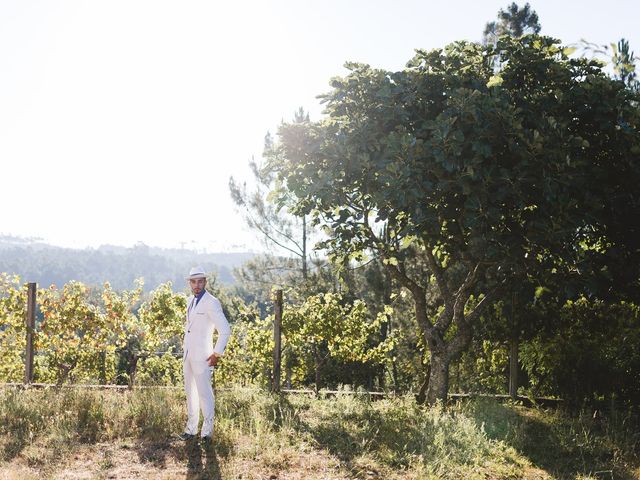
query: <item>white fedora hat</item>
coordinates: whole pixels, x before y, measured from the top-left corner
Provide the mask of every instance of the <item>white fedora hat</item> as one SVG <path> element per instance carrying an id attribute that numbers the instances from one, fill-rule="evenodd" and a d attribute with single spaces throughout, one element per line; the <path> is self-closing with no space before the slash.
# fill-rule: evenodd
<path id="1" fill-rule="evenodd" d="M 191 268 L 189 274 L 185 279 L 187 280 L 203 278 L 206 278 L 206 274 L 203 268 L 199 266 L 198 266 Z"/>

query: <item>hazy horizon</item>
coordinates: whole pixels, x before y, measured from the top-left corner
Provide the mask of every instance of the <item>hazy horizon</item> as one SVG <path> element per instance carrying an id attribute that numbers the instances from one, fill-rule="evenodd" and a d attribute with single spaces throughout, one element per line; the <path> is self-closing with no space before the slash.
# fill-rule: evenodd
<path id="1" fill-rule="evenodd" d="M 198 254 L 246 254 L 244 253 L 256 254 L 265 253 L 266 249 L 261 249 L 253 250 L 249 249 L 243 250 L 239 249 L 235 250 L 231 249 L 225 250 L 211 250 L 205 247 L 200 248 L 196 245 L 190 242 L 181 242 L 180 246 L 172 247 L 167 247 L 150 244 L 140 241 L 134 243 L 130 245 L 122 245 L 111 243 L 103 243 L 95 245 L 79 246 L 69 246 L 52 243 L 41 237 L 26 237 L 13 235 L 0 232 L 0 246 L 11 244 L 18 246 L 23 245 L 41 245 L 64 249 L 79 250 L 96 250 L 113 248 L 116 249 L 133 249 L 143 247 L 147 247 L 151 249 L 186 251 Z"/>

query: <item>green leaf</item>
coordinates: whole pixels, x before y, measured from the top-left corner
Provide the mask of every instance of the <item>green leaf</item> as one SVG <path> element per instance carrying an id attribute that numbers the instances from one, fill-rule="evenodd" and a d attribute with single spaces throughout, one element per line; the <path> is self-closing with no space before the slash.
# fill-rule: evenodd
<path id="1" fill-rule="evenodd" d="M 535 290 L 535 298 L 538 299 L 544 295 L 546 293 L 551 291 L 546 287 L 542 286 L 538 286 Z"/>
<path id="2" fill-rule="evenodd" d="M 489 88 L 498 86 L 502 85 L 503 81 L 504 81 L 502 77 L 499 75 L 493 75 L 489 80 L 487 83 L 487 87 Z"/>
<path id="3" fill-rule="evenodd" d="M 400 243 L 400 250 L 403 250 L 407 248 L 412 245 L 413 242 L 416 241 L 417 237 L 415 236 L 407 236 L 403 238 L 402 239 Z"/>

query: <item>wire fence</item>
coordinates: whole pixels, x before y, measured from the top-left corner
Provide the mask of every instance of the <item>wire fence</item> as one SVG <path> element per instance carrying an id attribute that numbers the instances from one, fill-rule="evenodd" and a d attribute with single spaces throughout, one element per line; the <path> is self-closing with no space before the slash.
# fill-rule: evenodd
<path id="1" fill-rule="evenodd" d="M 524 406 L 530 407 L 534 406 L 541 407 L 557 407 L 563 404 L 564 400 L 559 398 L 518 396 L 514 399 L 510 394 L 459 393 L 449 393 L 447 399 L 451 402 L 468 399 L 491 399 L 501 401 L 515 401 Z M 325 397 L 348 396 L 364 397 L 373 400 L 378 400 L 396 398 L 407 394 L 399 394 L 395 392 L 376 392 L 360 390 L 323 390 L 317 391 L 309 389 L 282 389 L 277 393 L 289 395 L 304 395 L 312 397 Z M 131 387 L 124 385 L 83 384 L 79 383 L 71 384 L 32 383 L 28 384 L 13 382 L 0 383 L 0 388 L 6 388 L 27 389 L 31 388 L 40 389 L 83 389 L 96 390 L 131 391 Z M 215 392 L 228 392 L 237 391 L 259 393 L 265 393 L 265 388 L 234 386 L 232 387 L 217 387 Z M 134 390 L 170 390 L 179 391 L 183 390 L 184 386 L 148 385 L 136 385 Z"/>
<path id="2" fill-rule="evenodd" d="M 138 360 L 143 360 L 155 356 L 162 356 L 169 355 L 176 358 L 182 357 L 184 353 L 180 350 L 170 350 L 147 352 L 137 352 L 122 348 L 130 362 L 128 374 L 128 384 L 107 384 L 105 375 L 100 376 L 101 383 L 50 383 L 34 382 L 34 357 L 46 356 L 46 352 L 35 352 L 34 347 L 36 291 L 36 283 L 29 283 L 28 288 L 26 318 L 27 333 L 25 353 L 25 374 L 23 383 L 14 382 L 0 383 L 0 387 L 7 388 L 66 388 L 115 390 L 122 391 L 135 389 L 155 389 L 180 390 L 184 387 L 180 385 L 141 385 L 135 384 L 135 379 Z M 394 392 L 388 392 L 356 390 L 334 390 L 282 389 L 280 383 L 281 345 L 280 341 L 283 306 L 282 290 L 277 290 L 274 297 L 274 345 L 272 379 L 269 389 L 271 392 L 287 394 L 322 396 L 351 395 L 364 396 L 374 399 L 389 398 L 399 396 Z M 499 400 L 510 400 L 517 401 L 524 405 L 537 405 L 552 406 L 561 404 L 563 399 L 540 397 L 532 398 L 510 394 L 450 393 L 447 397 L 451 400 L 470 398 L 491 398 Z M 216 390 L 222 391 L 240 388 L 251 391 L 265 391 L 258 388 L 236 387 L 227 388 L 223 387 Z"/>

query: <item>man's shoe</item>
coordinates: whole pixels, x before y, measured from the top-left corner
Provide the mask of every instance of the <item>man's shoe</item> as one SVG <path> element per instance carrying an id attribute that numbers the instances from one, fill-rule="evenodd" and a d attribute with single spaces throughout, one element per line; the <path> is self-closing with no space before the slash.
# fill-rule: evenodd
<path id="1" fill-rule="evenodd" d="M 177 436 L 180 440 L 187 441 L 195 439 L 195 435 L 186 433 L 187 432 L 184 432 L 178 435 Z"/>
<path id="2" fill-rule="evenodd" d="M 202 443 L 210 444 L 212 441 L 212 436 L 210 435 L 204 435 L 206 436 L 202 436 L 201 439 Z"/>

